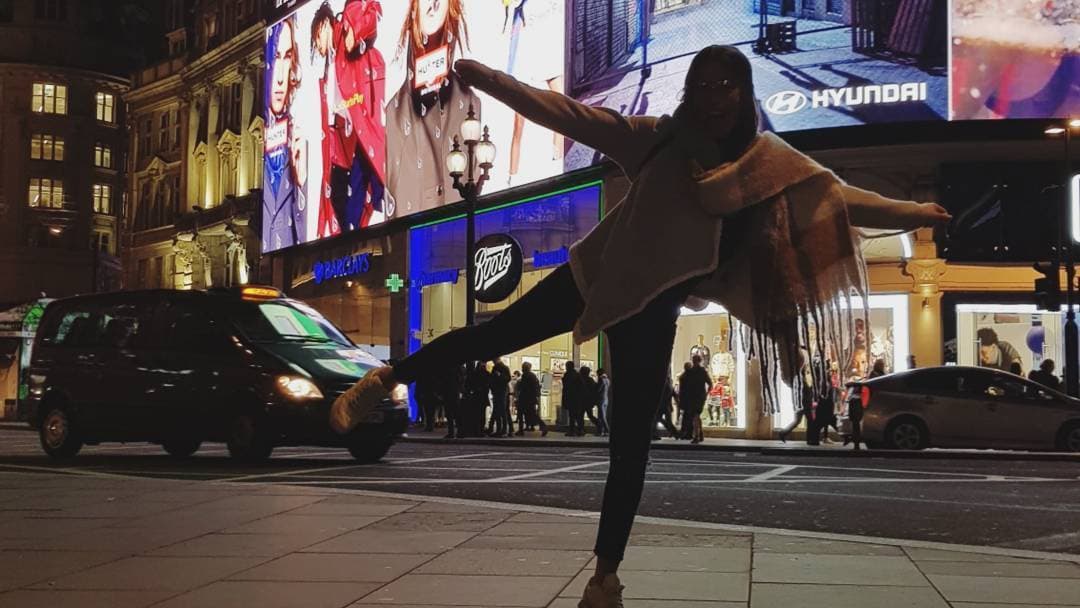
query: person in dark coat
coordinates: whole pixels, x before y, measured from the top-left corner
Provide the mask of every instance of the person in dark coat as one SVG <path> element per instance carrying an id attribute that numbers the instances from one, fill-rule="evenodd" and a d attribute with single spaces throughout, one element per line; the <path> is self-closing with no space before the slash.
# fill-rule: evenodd
<path id="1" fill-rule="evenodd" d="M 463 365 L 449 366 L 444 372 L 435 375 L 438 383 L 436 389 L 439 400 L 443 406 L 447 427 L 446 439 L 458 438 L 463 437 L 464 429 L 461 419 L 461 409 L 462 396 L 466 374 L 466 367 Z"/>
<path id="2" fill-rule="evenodd" d="M 604 422 L 593 412 L 594 408 L 599 408 L 599 385 L 595 379 L 591 376 L 591 369 L 587 366 L 582 366 L 579 371 L 579 375 L 582 381 L 581 406 L 585 414 L 594 426 L 596 436 L 602 436 L 606 430 Z"/>
<path id="3" fill-rule="evenodd" d="M 684 400 L 683 389 L 683 379 L 686 374 L 692 367 L 692 363 L 688 361 L 684 363 L 683 373 L 678 376 L 678 382 L 674 392 L 677 407 L 679 411 L 679 424 L 680 428 L 679 439 L 692 439 L 693 431 L 693 417 L 687 411 L 688 400 Z"/>
<path id="4" fill-rule="evenodd" d="M 509 387 L 511 379 L 511 372 L 501 358 L 496 358 L 490 373 L 490 389 L 492 401 L 492 416 L 488 428 L 488 433 L 498 437 L 512 435 L 513 430 L 509 412 Z"/>
<path id="5" fill-rule="evenodd" d="M 708 372 L 702 365 L 702 357 L 694 354 L 691 367 L 680 376 L 680 401 L 685 409 L 693 424 L 693 433 L 692 443 L 700 443 L 703 439 L 700 416 L 704 408 L 708 393 L 712 389 L 713 382 Z"/>
<path id="6" fill-rule="evenodd" d="M 562 409 L 567 412 L 569 420 L 569 426 L 566 436 L 584 436 L 584 408 L 582 404 L 582 395 L 584 388 L 580 375 L 576 370 L 572 361 L 568 361 L 565 365 L 565 372 L 562 378 Z"/>
<path id="7" fill-rule="evenodd" d="M 676 400 L 675 393 L 674 384 L 669 373 L 666 381 L 661 399 L 658 405 L 657 418 L 657 423 L 663 425 L 673 439 L 677 439 L 681 438 L 681 433 L 672 420 L 673 405 Z M 653 439 L 658 441 L 661 437 L 654 424 L 653 433 Z"/>
<path id="8" fill-rule="evenodd" d="M 886 375 L 886 364 L 884 360 L 880 358 L 874 361 L 873 367 L 869 375 L 870 380 L 871 379 L 879 377 Z"/>
<path id="9" fill-rule="evenodd" d="M 1061 382 L 1059 378 L 1054 375 L 1055 363 L 1052 359 L 1046 359 L 1042 361 L 1038 370 L 1032 370 L 1028 376 L 1029 380 L 1035 382 L 1056 391 L 1061 391 Z"/>
<path id="10" fill-rule="evenodd" d="M 522 374 L 516 385 L 517 399 L 517 406 L 522 414 L 524 423 L 519 425 L 518 436 L 523 436 L 526 424 L 531 427 L 538 426 L 541 432 L 541 436 L 546 436 L 548 431 L 546 423 L 540 418 L 538 412 L 541 394 L 541 387 L 539 379 L 532 371 L 531 363 L 525 361 L 522 366 Z"/>
<path id="11" fill-rule="evenodd" d="M 486 410 L 489 406 L 490 376 L 483 361 L 478 361 L 472 366 L 467 375 L 461 415 L 466 437 L 478 437 L 483 435 L 485 414 Z"/>

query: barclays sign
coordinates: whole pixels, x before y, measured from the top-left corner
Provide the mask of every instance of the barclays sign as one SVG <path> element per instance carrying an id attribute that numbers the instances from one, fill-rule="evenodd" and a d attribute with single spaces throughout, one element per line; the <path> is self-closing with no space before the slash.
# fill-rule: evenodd
<path id="1" fill-rule="evenodd" d="M 370 269 L 370 252 L 346 256 L 328 261 L 316 261 L 313 265 L 312 271 L 316 285 L 320 284 L 326 280 L 367 273 Z"/>

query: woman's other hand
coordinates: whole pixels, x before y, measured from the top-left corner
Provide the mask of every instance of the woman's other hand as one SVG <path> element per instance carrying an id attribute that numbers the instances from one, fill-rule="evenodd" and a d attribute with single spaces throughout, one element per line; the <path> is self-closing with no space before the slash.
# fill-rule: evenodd
<path id="1" fill-rule="evenodd" d="M 493 77 L 494 71 L 483 64 L 474 60 L 464 59 L 459 59 L 454 64 L 454 71 L 463 84 L 470 86 L 480 88 Z"/>

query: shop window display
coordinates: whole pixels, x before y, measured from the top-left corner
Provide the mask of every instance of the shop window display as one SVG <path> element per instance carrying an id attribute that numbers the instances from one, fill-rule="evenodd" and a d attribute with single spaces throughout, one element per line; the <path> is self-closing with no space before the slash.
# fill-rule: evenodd
<path id="1" fill-rule="evenodd" d="M 959 365 L 986 367 L 1008 372 L 1015 371 L 1013 363 L 1019 364 L 1020 374 L 1025 376 L 1048 358 L 1061 365 L 1063 361 L 1064 313 L 1037 311 L 1033 305 L 957 305 L 957 328 L 956 361 Z"/>
<path id="2" fill-rule="evenodd" d="M 745 359 L 735 335 L 738 323 L 723 308 L 714 304 L 699 312 L 684 308 L 678 323 L 671 363 L 672 378 L 676 383 L 686 364 L 699 355 L 713 382 L 702 415 L 703 428 L 744 428 L 746 424 L 745 401 Z"/>

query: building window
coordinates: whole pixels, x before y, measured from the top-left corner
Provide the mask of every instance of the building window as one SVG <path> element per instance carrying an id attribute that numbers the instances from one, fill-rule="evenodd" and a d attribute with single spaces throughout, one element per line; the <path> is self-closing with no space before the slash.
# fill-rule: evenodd
<path id="1" fill-rule="evenodd" d="M 96 95 L 96 116 L 97 120 L 111 124 L 115 122 L 115 99 L 114 95 L 108 93 L 98 92 Z"/>
<path id="2" fill-rule="evenodd" d="M 63 184 L 62 180 L 57 180 L 45 178 L 31 178 L 29 188 L 28 205 L 31 207 L 60 209 L 64 207 L 64 199 Z"/>
<path id="3" fill-rule="evenodd" d="M 61 114 L 67 114 L 67 89 L 66 85 L 60 85 L 49 83 L 34 83 L 32 91 L 32 111 L 36 113 Z"/>
<path id="4" fill-rule="evenodd" d="M 31 140 L 30 158 L 36 160 L 46 160 L 63 161 L 65 143 L 63 138 L 59 138 L 48 134 L 33 134 Z"/>
<path id="5" fill-rule="evenodd" d="M 35 18 L 39 20 L 62 21 L 67 20 L 67 0 L 35 0 Z"/>
<path id="6" fill-rule="evenodd" d="M 113 168 L 113 164 L 111 147 L 100 143 L 95 145 L 94 152 L 94 162 L 96 167 L 109 169 Z"/>
<path id="7" fill-rule="evenodd" d="M 162 113 L 159 119 L 159 150 L 170 150 L 169 141 L 170 132 L 169 127 L 170 113 L 167 111 Z"/>
<path id="8" fill-rule="evenodd" d="M 99 230 L 95 230 L 93 233 L 91 245 L 92 249 L 105 254 L 111 254 L 111 234 L 109 231 Z"/>
<path id="9" fill-rule="evenodd" d="M 8 23 L 12 22 L 14 17 L 13 0 L 0 0 L 0 23 Z"/>
<path id="10" fill-rule="evenodd" d="M 107 184 L 95 184 L 93 187 L 93 212 L 101 214 L 111 214 L 111 186 Z"/>
<path id="11" fill-rule="evenodd" d="M 171 109 L 173 130 L 173 137 L 172 141 L 173 149 L 177 149 L 180 147 L 181 137 L 181 127 L 179 117 L 179 109 Z"/>
<path id="12" fill-rule="evenodd" d="M 239 134 L 240 130 L 242 98 L 242 84 L 238 82 L 223 87 L 222 122 L 225 128 Z"/>
<path id="13" fill-rule="evenodd" d="M 153 150 L 151 148 L 153 137 L 152 139 L 153 122 L 152 117 L 147 117 L 144 122 L 142 133 L 142 148 L 143 158 L 148 158 L 153 154 Z"/>
<path id="14" fill-rule="evenodd" d="M 135 278 L 136 288 L 145 288 L 147 285 L 148 263 L 148 259 L 144 258 L 137 261 L 136 277 Z"/>

